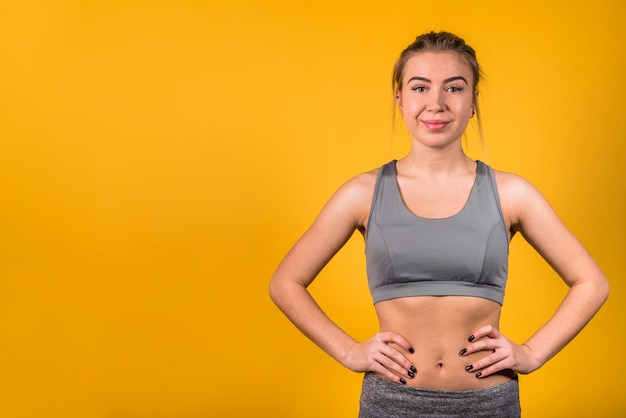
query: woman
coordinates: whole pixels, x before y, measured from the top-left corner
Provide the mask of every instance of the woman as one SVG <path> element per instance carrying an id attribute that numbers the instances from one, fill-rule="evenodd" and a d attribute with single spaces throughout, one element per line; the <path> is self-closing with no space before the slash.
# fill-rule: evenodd
<path id="1" fill-rule="evenodd" d="M 395 99 L 412 139 L 409 155 L 349 180 L 332 196 L 308 231 L 303 235 L 286 256 L 271 279 L 270 294 L 275 303 L 304 334 L 344 366 L 356 372 L 364 372 L 360 417 L 424 416 L 520 416 L 517 374 L 534 372 L 559 351 L 584 327 L 608 297 L 608 284 L 601 270 L 576 238 L 564 226 L 546 200 L 529 182 L 515 175 L 494 170 L 479 161 L 473 161 L 462 151 L 461 138 L 471 118 L 480 116 L 477 99 L 480 73 L 474 50 L 454 34 L 432 32 L 420 36 L 403 51 L 394 68 L 393 85 Z M 554 316 L 522 344 L 517 344 L 499 332 L 499 321 L 507 274 L 508 243 L 518 231 L 541 254 L 570 288 Z M 368 279 L 381 331 L 363 343 L 355 340 L 333 323 L 316 303 L 306 289 L 326 263 L 345 243 L 357 228 L 365 238 Z"/>

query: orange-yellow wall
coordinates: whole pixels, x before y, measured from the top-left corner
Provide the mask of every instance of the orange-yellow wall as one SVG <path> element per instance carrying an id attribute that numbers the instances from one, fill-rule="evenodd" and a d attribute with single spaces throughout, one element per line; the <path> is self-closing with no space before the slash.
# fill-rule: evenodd
<path id="1" fill-rule="evenodd" d="M 409 142 L 400 128 L 392 139 L 389 83 L 391 66 L 399 51 L 419 33 L 433 29 L 457 32 L 476 48 L 487 75 L 481 94 L 487 143 L 484 156 L 472 133 L 468 137 L 470 152 L 499 169 L 517 172 L 535 182 L 597 259 L 612 283 L 612 297 L 598 316 L 566 350 L 536 373 L 520 378 L 525 417 L 623 416 L 626 412 L 621 382 L 625 372 L 624 217 L 626 210 L 626 100 L 626 8 L 620 0 L 491 2 L 231 0 L 227 1 L 155 0 L 2 1 L 0 20 L 0 417 L 129 418 L 265 417 L 356 417 L 361 376 L 347 371 L 302 337 L 268 300 L 267 285 L 275 266 L 335 189 L 350 176 L 401 156 Z M 548 318 L 566 288 L 518 236 L 512 245 L 510 282 L 504 307 L 503 330 L 520 343 Z M 328 313 L 356 338 L 366 338 L 377 330 L 366 284 L 362 240 L 355 236 L 311 288 Z"/>

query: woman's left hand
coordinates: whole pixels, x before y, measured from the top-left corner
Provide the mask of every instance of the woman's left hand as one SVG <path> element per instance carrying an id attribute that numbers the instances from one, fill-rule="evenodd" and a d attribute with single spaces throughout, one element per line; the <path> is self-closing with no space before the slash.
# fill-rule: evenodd
<path id="1" fill-rule="evenodd" d="M 510 369 L 522 374 L 527 374 L 539 368 L 540 366 L 529 346 L 514 343 L 501 333 L 494 326 L 489 325 L 476 330 L 473 335 L 468 338 L 469 344 L 461 350 L 460 354 L 464 356 L 474 353 L 486 351 L 493 351 L 489 355 L 477 361 L 466 366 L 466 371 L 470 372 L 475 374 L 477 378 L 482 378 L 503 370 Z"/>

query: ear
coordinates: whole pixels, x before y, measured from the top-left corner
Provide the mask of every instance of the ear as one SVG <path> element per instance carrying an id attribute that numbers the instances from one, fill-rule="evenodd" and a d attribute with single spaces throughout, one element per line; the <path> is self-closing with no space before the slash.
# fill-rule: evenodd
<path id="1" fill-rule="evenodd" d="M 475 111 L 477 107 L 478 97 L 479 91 L 477 90 L 475 90 L 474 95 L 472 102 L 471 112 L 471 116 L 472 118 L 475 114 Z"/>
<path id="2" fill-rule="evenodd" d="M 395 96 L 396 105 L 402 110 L 403 106 L 402 105 L 402 98 L 401 91 L 396 89 Z"/>

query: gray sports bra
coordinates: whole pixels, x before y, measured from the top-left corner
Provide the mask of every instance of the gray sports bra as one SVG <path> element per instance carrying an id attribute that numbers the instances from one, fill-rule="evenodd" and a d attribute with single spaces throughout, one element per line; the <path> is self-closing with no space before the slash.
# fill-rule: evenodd
<path id="1" fill-rule="evenodd" d="M 374 303 L 390 299 L 415 296 L 471 296 L 484 298 L 495 301 L 502 305 L 508 270 L 508 236 L 500 205 L 493 173 L 490 167 L 478 161 L 475 181 L 467 202 L 460 212 L 450 217 L 437 219 L 422 218 L 412 213 L 405 205 L 400 194 L 396 176 L 396 160 L 383 165 L 378 174 L 369 218 L 366 242 L 366 257 L 368 281 Z"/>

